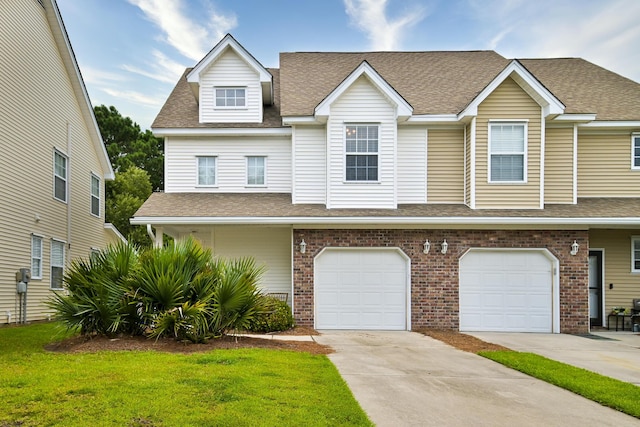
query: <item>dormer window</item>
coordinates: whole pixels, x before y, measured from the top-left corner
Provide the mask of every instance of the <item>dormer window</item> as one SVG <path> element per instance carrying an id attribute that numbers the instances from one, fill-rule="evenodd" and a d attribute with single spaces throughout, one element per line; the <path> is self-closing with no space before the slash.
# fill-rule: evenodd
<path id="1" fill-rule="evenodd" d="M 246 107 L 246 89 L 242 87 L 215 87 L 215 106 L 221 108 L 229 108 Z"/>

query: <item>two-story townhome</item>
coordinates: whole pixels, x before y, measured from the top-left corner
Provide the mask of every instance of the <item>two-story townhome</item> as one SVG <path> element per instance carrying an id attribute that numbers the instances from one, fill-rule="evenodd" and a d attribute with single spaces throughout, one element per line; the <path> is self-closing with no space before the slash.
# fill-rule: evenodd
<path id="1" fill-rule="evenodd" d="M 58 290 L 63 289 L 63 274 L 71 259 L 78 257 L 88 257 L 90 253 L 122 237 L 114 227 L 104 222 L 104 181 L 113 178 L 113 172 L 94 117 L 92 108 L 55 0 L 3 0 L 0 4 L 0 152 L 0 296 L 0 323 L 46 319 L 51 312 L 44 303 Z M 27 286 L 26 296 L 17 292 L 16 272 L 21 268 L 30 269 L 31 279 Z"/>
<path id="2" fill-rule="evenodd" d="M 323 329 L 374 329 L 407 330 L 420 327 L 450 328 L 465 331 L 519 331 L 585 333 L 593 325 L 605 325 L 612 306 L 630 306 L 633 298 L 640 298 L 640 85 L 582 59 L 507 59 L 492 51 L 432 52 L 281 53 L 278 69 L 266 69 L 229 34 L 198 63 L 183 74 L 152 126 L 155 135 L 165 137 L 165 192 L 152 194 L 131 222 L 156 227 L 158 244 L 163 233 L 177 238 L 193 235 L 220 256 L 253 256 L 268 267 L 263 283 L 266 292 L 288 292 L 297 323 Z"/>

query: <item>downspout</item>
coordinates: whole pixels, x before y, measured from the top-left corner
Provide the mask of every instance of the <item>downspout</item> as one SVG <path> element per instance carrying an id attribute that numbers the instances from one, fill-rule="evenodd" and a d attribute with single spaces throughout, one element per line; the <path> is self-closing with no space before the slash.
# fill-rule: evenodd
<path id="1" fill-rule="evenodd" d="M 151 239 L 154 244 L 156 243 L 156 237 L 154 233 L 153 232 L 151 224 L 148 224 L 146 225 L 147 229 L 147 233 L 148 235 Z"/>
<path id="2" fill-rule="evenodd" d="M 71 194 L 71 178 L 72 150 L 71 124 L 69 121 L 67 124 L 67 157 L 68 161 L 67 168 L 67 239 L 67 250 L 65 254 L 64 264 L 67 265 L 67 260 L 71 259 L 72 228 L 72 217 Z"/>

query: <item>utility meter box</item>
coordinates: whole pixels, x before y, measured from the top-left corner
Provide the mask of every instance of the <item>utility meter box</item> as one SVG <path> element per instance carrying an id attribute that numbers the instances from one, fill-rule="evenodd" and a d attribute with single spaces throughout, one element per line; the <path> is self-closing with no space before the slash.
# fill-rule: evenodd
<path id="1" fill-rule="evenodd" d="M 30 281 L 31 277 L 31 273 L 29 268 L 20 268 L 16 273 L 16 282 L 22 282 L 27 283 Z"/>
<path id="2" fill-rule="evenodd" d="M 17 293 L 19 294 L 23 294 L 27 292 L 27 283 L 22 281 L 17 283 Z"/>

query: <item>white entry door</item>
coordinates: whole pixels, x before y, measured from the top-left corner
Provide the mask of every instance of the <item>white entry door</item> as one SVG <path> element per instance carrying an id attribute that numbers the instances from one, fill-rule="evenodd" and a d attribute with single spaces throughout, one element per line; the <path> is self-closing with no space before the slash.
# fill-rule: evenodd
<path id="1" fill-rule="evenodd" d="M 314 278 L 315 294 L 315 325 L 317 329 L 358 329 L 381 330 L 407 330 L 407 307 L 408 259 L 396 249 L 369 249 L 327 248 L 316 257 Z"/>

